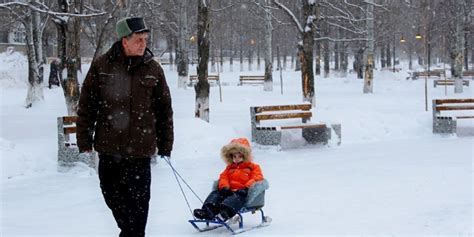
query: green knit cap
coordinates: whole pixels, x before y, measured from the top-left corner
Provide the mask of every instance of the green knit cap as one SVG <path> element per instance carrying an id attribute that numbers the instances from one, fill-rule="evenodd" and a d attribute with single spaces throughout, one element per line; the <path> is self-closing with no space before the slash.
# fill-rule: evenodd
<path id="1" fill-rule="evenodd" d="M 116 25 L 116 31 L 119 38 L 120 39 L 127 36 L 132 34 L 133 33 L 148 32 L 150 31 L 147 27 L 142 17 L 127 17 L 118 21 Z"/>

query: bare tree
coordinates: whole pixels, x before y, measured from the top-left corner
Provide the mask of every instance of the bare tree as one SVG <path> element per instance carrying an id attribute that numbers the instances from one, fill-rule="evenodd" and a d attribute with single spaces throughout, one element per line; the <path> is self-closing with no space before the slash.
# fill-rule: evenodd
<path id="1" fill-rule="evenodd" d="M 273 79 L 272 72 L 273 68 L 272 51 L 272 33 L 273 29 L 272 24 L 272 18 L 271 11 L 269 7 L 271 3 L 271 1 L 270 0 L 266 0 L 265 3 L 267 7 L 266 11 L 265 12 L 265 25 L 264 29 L 265 33 L 264 56 L 265 66 L 265 74 L 264 91 L 273 91 Z"/>
<path id="2" fill-rule="evenodd" d="M 187 40 L 188 36 L 187 19 L 188 19 L 187 14 L 187 6 L 188 4 L 186 0 L 181 0 L 178 4 L 179 13 L 178 16 L 178 36 L 177 40 L 178 43 L 176 59 L 177 60 L 178 82 L 178 88 L 186 88 L 186 83 L 188 75 L 189 68 L 188 63 L 189 65 L 188 54 L 188 47 Z"/>
<path id="3" fill-rule="evenodd" d="M 451 6 L 452 12 L 455 17 L 454 24 L 452 28 L 452 37 L 453 37 L 450 50 L 451 50 L 451 71 L 452 75 L 455 81 L 454 93 L 463 93 L 463 80 L 462 80 L 464 49 L 465 44 L 464 43 L 464 32 L 465 12 L 469 7 L 469 3 L 465 0 L 461 1 L 454 1 Z"/>
<path id="4" fill-rule="evenodd" d="M 29 108 L 33 106 L 33 104 L 44 99 L 42 86 L 43 78 L 43 69 L 45 62 L 45 58 L 43 49 L 42 36 L 43 29 L 42 25 L 46 23 L 41 21 L 41 17 L 37 6 L 41 4 L 36 0 L 31 0 L 27 2 L 13 2 L 0 4 L 0 8 L 7 10 L 24 25 L 26 32 L 27 60 L 28 58 L 28 91 L 24 107 Z"/>
<path id="5" fill-rule="evenodd" d="M 211 121 L 210 120 L 209 113 L 209 98 L 210 90 L 208 80 L 207 81 L 208 73 L 209 51 L 210 46 L 209 41 L 210 33 L 209 28 L 210 24 L 209 20 L 210 0 L 199 0 L 198 5 L 198 18 L 197 22 L 198 32 L 198 68 L 197 66 L 198 81 L 195 87 L 196 96 L 195 107 L 195 117 L 203 120 L 207 122 Z"/>
<path id="6" fill-rule="evenodd" d="M 374 15 L 373 17 L 374 8 L 373 3 L 374 5 L 374 0 L 368 0 L 367 3 L 367 33 L 368 37 L 367 44 L 367 53 L 366 60 L 365 75 L 364 80 L 363 93 L 373 93 L 373 80 L 374 58 Z"/>
<path id="7" fill-rule="evenodd" d="M 283 4 L 278 1 L 280 0 L 274 0 L 275 4 L 289 16 L 292 20 L 294 25 L 298 29 L 302 42 L 298 44 L 298 53 L 301 64 L 302 83 L 303 101 L 309 102 L 315 107 L 315 98 L 314 77 L 312 65 L 313 65 L 314 24 L 315 16 L 314 17 L 315 7 L 315 1 L 308 1 L 306 0 L 302 1 L 302 18 L 301 22 L 295 15 L 288 7 Z"/>

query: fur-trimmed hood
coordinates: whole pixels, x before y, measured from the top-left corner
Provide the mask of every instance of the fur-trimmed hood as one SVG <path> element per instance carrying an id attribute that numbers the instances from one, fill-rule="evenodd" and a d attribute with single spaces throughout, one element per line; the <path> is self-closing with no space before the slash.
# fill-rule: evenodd
<path id="1" fill-rule="evenodd" d="M 240 152 L 244 155 L 243 162 L 252 161 L 252 156 L 251 149 L 249 141 L 245 138 L 237 138 L 232 140 L 230 140 L 232 141 L 228 144 L 222 147 L 221 152 L 221 157 L 227 165 L 232 164 L 233 160 L 231 155 L 236 152 Z"/>

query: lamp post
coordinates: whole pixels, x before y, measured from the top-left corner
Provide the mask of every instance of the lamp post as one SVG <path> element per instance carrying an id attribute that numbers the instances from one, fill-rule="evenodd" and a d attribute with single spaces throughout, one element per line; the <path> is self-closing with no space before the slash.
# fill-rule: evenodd
<path id="1" fill-rule="evenodd" d="M 193 67 L 194 63 L 194 52 L 193 48 L 194 48 L 193 46 L 196 41 L 196 37 L 194 35 L 190 37 L 190 40 L 192 44 L 191 51 L 191 64 Z"/>
<path id="2" fill-rule="evenodd" d="M 249 56 L 249 71 L 252 71 L 252 55 L 253 57 L 252 52 L 256 41 L 254 40 L 256 39 L 250 39 L 249 43 L 250 45 L 248 53 L 249 53 L 248 58 Z"/>
<path id="3" fill-rule="evenodd" d="M 424 87 L 425 97 L 425 111 L 428 111 L 428 99 L 427 78 L 429 77 L 430 65 L 429 59 L 430 55 L 430 44 L 428 41 L 427 48 L 425 47 L 425 51 L 427 52 L 428 64 L 427 72 L 425 72 L 425 83 Z M 420 40 L 423 39 L 422 35 L 418 33 L 415 37 L 416 40 Z M 425 44 L 423 45 L 425 46 Z"/>

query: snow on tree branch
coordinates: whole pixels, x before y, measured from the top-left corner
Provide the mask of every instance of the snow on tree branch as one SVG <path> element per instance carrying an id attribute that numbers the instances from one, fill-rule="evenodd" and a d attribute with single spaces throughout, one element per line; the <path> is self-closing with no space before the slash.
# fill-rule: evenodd
<path id="1" fill-rule="evenodd" d="M 291 18 L 298 29 L 300 33 L 304 32 L 304 30 L 302 26 L 298 20 L 298 19 L 291 10 L 286 7 L 286 6 L 282 4 L 277 0 L 275 0 L 274 3 L 281 9 Z"/>
<path id="2" fill-rule="evenodd" d="M 46 6 L 42 5 L 39 6 L 44 7 L 46 8 L 44 9 L 43 9 L 33 5 L 32 3 L 16 2 L 10 2 L 8 3 L 2 3 L 0 4 L 0 8 L 5 8 L 11 11 L 12 11 L 11 6 L 15 6 L 24 7 L 28 8 L 34 11 L 47 14 L 59 19 L 63 20 L 67 20 L 70 17 L 92 17 L 101 16 L 106 14 L 106 12 L 95 13 L 91 14 L 85 14 L 69 13 L 57 12 L 49 10 Z"/>

